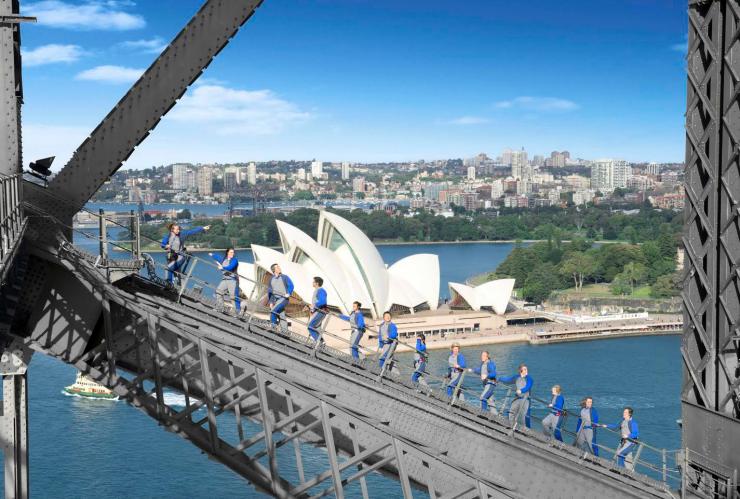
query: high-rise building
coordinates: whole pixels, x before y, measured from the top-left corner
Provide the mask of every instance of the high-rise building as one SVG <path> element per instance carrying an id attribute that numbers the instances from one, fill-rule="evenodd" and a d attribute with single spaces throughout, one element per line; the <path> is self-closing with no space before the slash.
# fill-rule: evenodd
<path id="1" fill-rule="evenodd" d="M 235 169 L 227 168 L 224 172 L 224 179 L 223 183 L 225 192 L 231 192 L 237 189 L 238 183 L 238 171 Z"/>
<path id="2" fill-rule="evenodd" d="M 508 148 L 503 150 L 501 157 L 501 161 L 503 165 L 511 166 L 512 164 L 512 153 L 515 152 Z"/>
<path id="3" fill-rule="evenodd" d="M 323 162 L 314 160 L 311 164 L 311 175 L 312 179 L 320 179 L 323 173 Z"/>
<path id="4" fill-rule="evenodd" d="M 504 195 L 504 187 L 502 179 L 496 179 L 491 185 L 491 199 L 498 199 Z"/>
<path id="5" fill-rule="evenodd" d="M 198 193 L 202 196 L 212 196 L 213 192 L 213 168 L 208 166 L 202 166 L 198 174 L 198 184 L 197 189 Z"/>
<path id="6" fill-rule="evenodd" d="M 355 177 L 352 182 L 353 190 L 353 192 L 357 193 L 360 192 L 365 192 L 365 178 L 363 177 Z"/>
<path id="7" fill-rule="evenodd" d="M 544 166 L 545 162 L 545 160 L 544 156 L 540 155 L 535 155 L 532 160 L 533 166 L 535 166 L 539 167 Z"/>
<path id="8" fill-rule="evenodd" d="M 188 187 L 188 175 L 189 165 L 185 164 L 174 164 L 172 167 L 172 188 L 175 190 L 186 190 Z"/>
<path id="9" fill-rule="evenodd" d="M 349 180 L 350 177 L 351 165 L 349 162 L 342 162 L 341 167 L 341 179 L 344 180 Z"/>
<path id="10" fill-rule="evenodd" d="M 305 181 L 306 179 L 306 172 L 304 168 L 299 168 L 296 173 L 296 179 L 300 181 Z"/>
<path id="11" fill-rule="evenodd" d="M 198 171 L 192 168 L 189 168 L 186 173 L 186 190 L 191 191 L 196 191 L 198 183 Z"/>
<path id="12" fill-rule="evenodd" d="M 606 192 L 610 192 L 617 188 L 626 188 L 628 180 L 631 176 L 631 166 L 624 160 L 605 159 L 595 160 L 591 168 L 591 188 L 598 189 Z"/>
<path id="13" fill-rule="evenodd" d="M 531 177 L 533 172 L 529 165 L 527 152 L 523 149 L 520 151 L 513 151 L 511 154 L 511 160 L 512 176 L 516 179 L 525 179 L 529 180 Z"/>
<path id="14" fill-rule="evenodd" d="M 257 170 L 256 163 L 254 162 L 250 162 L 247 168 L 247 180 L 250 186 L 251 185 L 255 185 L 257 182 Z"/>
<path id="15" fill-rule="evenodd" d="M 448 190 L 448 182 L 429 182 L 423 185 L 424 195 L 425 198 L 434 201 L 440 201 L 440 192 Z"/>
<path id="16" fill-rule="evenodd" d="M 647 173 L 653 175 L 660 175 L 661 168 L 659 164 L 654 162 L 651 162 L 647 167 Z"/>
<path id="17" fill-rule="evenodd" d="M 467 179 L 471 181 L 476 179 L 476 167 L 474 166 L 469 166 L 467 169 Z"/>

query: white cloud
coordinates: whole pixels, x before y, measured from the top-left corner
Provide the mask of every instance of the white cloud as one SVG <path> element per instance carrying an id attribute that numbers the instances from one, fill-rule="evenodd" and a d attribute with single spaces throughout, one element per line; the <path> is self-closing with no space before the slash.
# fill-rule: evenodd
<path id="1" fill-rule="evenodd" d="M 159 54 L 169 45 L 160 37 L 155 37 L 151 39 L 144 39 L 127 41 L 120 43 L 120 46 L 129 49 L 145 52 L 146 53 Z"/>
<path id="2" fill-rule="evenodd" d="M 216 133 L 227 135 L 267 135 L 276 134 L 290 126 L 303 123 L 312 118 L 311 114 L 298 108 L 295 104 L 282 99 L 270 90 L 240 90 L 218 85 L 200 85 L 192 89 L 175 107 L 169 118 L 175 121 L 188 123 L 194 126 L 210 125 Z"/>
<path id="3" fill-rule="evenodd" d="M 462 116 L 445 122 L 445 124 L 464 126 L 467 125 L 477 125 L 489 123 L 491 121 L 487 118 L 478 116 Z"/>
<path id="4" fill-rule="evenodd" d="M 49 44 L 29 50 L 22 50 L 23 65 L 26 67 L 65 62 L 64 63 L 74 62 L 80 59 L 85 53 L 81 46 L 73 45 Z"/>
<path id="5" fill-rule="evenodd" d="M 501 109 L 520 109 L 532 111 L 547 112 L 562 112 L 575 110 L 579 108 L 578 104 L 572 101 L 566 99 L 547 97 L 520 96 L 510 100 L 500 101 L 495 104 L 495 107 Z"/>
<path id="6" fill-rule="evenodd" d="M 38 17 L 38 24 L 58 28 L 85 31 L 99 30 L 114 31 L 122 31 L 143 28 L 146 24 L 144 17 L 123 11 L 122 8 L 132 6 L 134 2 L 109 0 L 105 1 L 91 0 L 86 2 L 81 5 L 77 5 L 59 0 L 43 0 L 38 2 L 22 4 L 23 14 Z"/>
<path id="7" fill-rule="evenodd" d="M 95 81 L 116 84 L 121 83 L 134 83 L 143 74 L 144 69 L 131 68 L 113 65 L 102 65 L 81 72 L 75 76 L 77 80 Z"/>

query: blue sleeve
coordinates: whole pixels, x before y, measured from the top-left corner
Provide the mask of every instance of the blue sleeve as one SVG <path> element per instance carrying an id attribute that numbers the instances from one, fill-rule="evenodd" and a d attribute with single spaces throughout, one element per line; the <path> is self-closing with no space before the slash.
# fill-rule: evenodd
<path id="1" fill-rule="evenodd" d="M 358 328 L 364 328 L 366 327 L 364 317 L 362 313 L 360 312 L 357 313 L 356 321 Z"/>
<path id="2" fill-rule="evenodd" d="M 576 428 L 576 432 L 578 432 L 579 431 L 582 424 L 582 419 L 580 416 L 577 421 Z"/>
<path id="3" fill-rule="evenodd" d="M 489 361 L 488 378 L 491 379 L 495 379 L 497 376 L 496 365 L 494 361 L 490 360 Z"/>
<path id="4" fill-rule="evenodd" d="M 216 254 L 212 254 L 211 256 L 213 260 L 220 264 L 223 260 L 220 256 Z"/>
<path id="5" fill-rule="evenodd" d="M 630 422 L 630 433 L 629 438 L 634 439 L 638 439 L 639 437 L 639 429 L 636 421 L 632 420 Z"/>
<path id="6" fill-rule="evenodd" d="M 480 367 L 475 367 L 473 368 L 473 372 L 477 374 L 481 374 L 481 370 L 482 366 L 478 366 Z"/>
<path id="7" fill-rule="evenodd" d="M 458 357 L 458 364 L 460 367 L 461 368 L 466 368 L 466 364 L 464 356 L 461 354 L 459 354 Z"/>
<path id="8" fill-rule="evenodd" d="M 398 336 L 397 327 L 394 323 L 390 323 L 389 329 L 389 333 L 388 335 L 389 339 L 393 339 L 393 340 L 397 339 Z"/>
<path id="9" fill-rule="evenodd" d="M 594 424 L 598 424 L 599 422 L 599 418 L 598 411 L 594 408 L 592 408 L 592 423 Z"/>
<path id="10" fill-rule="evenodd" d="M 322 288 L 320 288 L 317 294 L 316 303 L 314 303 L 315 308 L 325 307 L 327 304 L 327 295 L 326 291 Z"/>
<path id="11" fill-rule="evenodd" d="M 164 249 L 166 249 L 165 248 L 169 242 L 170 233 L 168 232 L 163 238 L 161 242 L 161 248 Z"/>
<path id="12" fill-rule="evenodd" d="M 238 266 L 238 261 L 236 258 L 232 258 L 230 262 L 227 266 L 222 266 L 223 270 L 229 271 L 233 271 L 232 272 L 236 270 Z"/>
<path id="13" fill-rule="evenodd" d="M 197 234 L 204 231 L 204 227 L 194 227 L 194 228 L 187 230 L 183 231 L 182 233 L 183 237 L 189 237 L 189 236 Z"/>
<path id="14" fill-rule="evenodd" d="M 339 314 L 338 317 L 341 319 L 349 322 L 350 321 L 350 317 L 346 315 Z"/>
<path id="15" fill-rule="evenodd" d="M 526 382 L 525 386 L 521 389 L 521 393 L 525 393 L 530 391 L 532 387 L 533 383 L 533 380 L 531 376 L 527 375 L 526 378 Z"/>
<path id="16" fill-rule="evenodd" d="M 421 340 L 417 340 L 417 350 L 420 352 L 425 353 L 427 349 L 427 348 L 426 344 L 421 342 Z"/>
<path id="17" fill-rule="evenodd" d="M 267 295 L 268 301 L 270 300 L 273 295 L 271 282 L 271 278 L 270 280 L 267 288 Z"/>
<path id="18" fill-rule="evenodd" d="M 510 376 L 506 376 L 499 378 L 499 382 L 500 381 L 504 383 L 512 383 L 519 375 L 518 373 Z"/>
<path id="19" fill-rule="evenodd" d="M 294 290 L 294 285 L 292 281 L 287 275 L 283 275 L 285 280 L 287 294 L 291 296 Z"/>
<path id="20" fill-rule="evenodd" d="M 564 404 L 564 398 L 562 395 L 558 395 L 553 406 L 553 409 L 557 409 L 558 411 L 562 411 Z"/>

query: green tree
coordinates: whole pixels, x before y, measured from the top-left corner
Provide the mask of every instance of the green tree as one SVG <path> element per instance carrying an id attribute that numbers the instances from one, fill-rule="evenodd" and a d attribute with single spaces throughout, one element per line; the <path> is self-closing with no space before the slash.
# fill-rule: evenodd
<path id="1" fill-rule="evenodd" d="M 560 264 L 559 270 L 560 274 L 573 279 L 574 283 L 574 287 L 578 290 L 582 288 L 584 280 L 592 276 L 596 269 L 596 260 L 590 255 L 583 252 L 574 252 L 568 254 Z"/>
<path id="2" fill-rule="evenodd" d="M 311 191 L 307 190 L 299 190 L 295 192 L 294 197 L 295 200 L 313 200 L 316 198 L 315 197 Z"/>
<path id="3" fill-rule="evenodd" d="M 663 275 L 658 277 L 655 283 L 651 286 L 650 293 L 651 297 L 658 298 L 668 298 L 679 295 L 680 289 L 677 282 L 677 275 Z"/>
<path id="4" fill-rule="evenodd" d="M 647 276 L 647 270 L 644 265 L 640 263 L 631 262 L 625 265 L 623 272 L 621 274 L 627 281 L 630 285 L 631 294 L 634 294 L 634 289 L 635 285 L 640 283 L 644 281 Z"/>
<path id="5" fill-rule="evenodd" d="M 189 209 L 186 208 L 178 212 L 176 218 L 179 220 L 187 220 L 192 219 L 192 215 Z"/>
<path id="6" fill-rule="evenodd" d="M 557 272 L 554 266 L 549 263 L 545 263 L 536 267 L 527 278 L 522 289 L 522 295 L 524 299 L 531 303 L 540 304 L 546 300 L 554 290 L 558 288 L 560 283 L 557 277 Z"/>
<path id="7" fill-rule="evenodd" d="M 617 295 L 626 295 L 630 290 L 630 285 L 628 280 L 625 275 L 621 274 L 616 275 L 609 287 L 612 294 Z"/>

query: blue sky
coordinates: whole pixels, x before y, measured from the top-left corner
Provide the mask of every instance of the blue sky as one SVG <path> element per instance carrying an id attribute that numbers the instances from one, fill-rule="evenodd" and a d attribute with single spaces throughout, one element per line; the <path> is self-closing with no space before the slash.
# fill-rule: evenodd
<path id="1" fill-rule="evenodd" d="M 496 156 L 505 147 L 524 147 L 532 154 L 568 149 L 576 158 L 619 157 L 637 161 L 683 161 L 684 152 L 683 117 L 685 101 L 686 0 L 531 0 L 524 2 L 489 0 L 267 0 L 207 70 L 202 78 L 131 157 L 125 166 L 135 168 L 178 162 L 228 162 L 277 159 L 320 159 L 326 161 L 375 161 L 468 157 L 483 151 Z M 23 111 L 25 160 L 57 154 L 57 170 L 200 6 L 200 0 L 35 0 L 21 1 L 22 14 L 36 15 L 40 22 L 23 26 L 25 107 Z"/>

